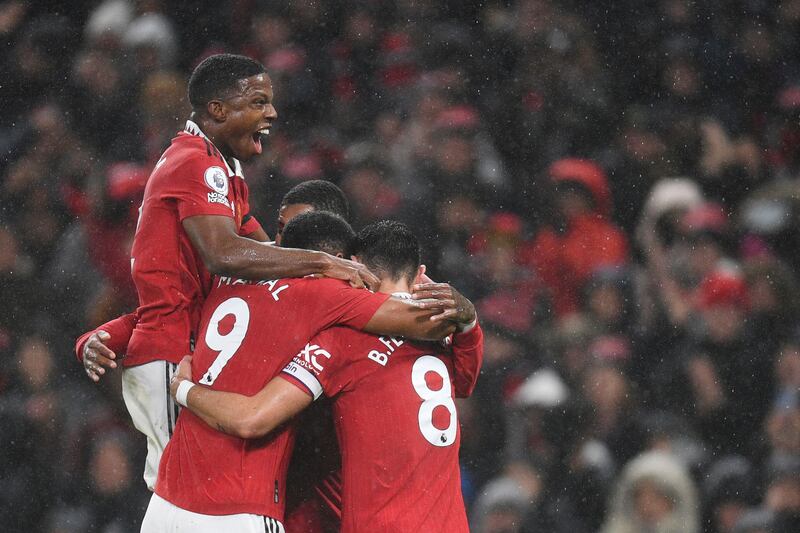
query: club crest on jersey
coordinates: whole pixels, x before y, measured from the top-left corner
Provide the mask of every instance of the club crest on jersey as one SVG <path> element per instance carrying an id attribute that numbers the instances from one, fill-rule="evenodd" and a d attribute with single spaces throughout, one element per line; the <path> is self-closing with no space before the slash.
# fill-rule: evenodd
<path id="1" fill-rule="evenodd" d="M 306 368 L 312 369 L 320 373 L 323 369 L 317 357 L 323 357 L 330 359 L 332 354 L 317 345 L 313 344 L 307 344 L 303 350 L 296 356 L 295 361 L 300 360 Z"/>
<path id="2" fill-rule="evenodd" d="M 211 166 L 205 171 L 204 178 L 207 185 L 214 191 L 222 195 L 226 196 L 228 192 L 228 176 L 223 168 L 216 166 Z"/>

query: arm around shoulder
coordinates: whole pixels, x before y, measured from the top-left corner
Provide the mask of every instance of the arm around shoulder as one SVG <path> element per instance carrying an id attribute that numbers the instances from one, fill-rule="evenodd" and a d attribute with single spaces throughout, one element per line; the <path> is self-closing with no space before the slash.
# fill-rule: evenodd
<path id="1" fill-rule="evenodd" d="M 210 272 L 220 275 L 234 276 L 250 279 L 274 279 L 282 277 L 296 277 L 323 272 L 327 264 L 325 254 L 313 251 L 283 248 L 239 236 L 232 218 L 216 215 L 199 215 L 185 218 L 182 222 L 184 229 Z"/>
<path id="2" fill-rule="evenodd" d="M 248 396 L 230 392 L 216 391 L 204 386 L 191 386 L 188 391 L 184 388 L 185 398 L 181 398 L 179 402 L 213 428 L 236 437 L 249 439 L 261 437 L 268 434 L 286 422 L 310 404 L 312 399 L 309 395 L 284 379 L 277 377 L 271 380 L 263 389 L 253 396 Z M 188 381 L 179 376 L 170 386 L 171 394 L 177 399 L 181 383 Z"/>
<path id="3" fill-rule="evenodd" d="M 418 301 L 406 299 L 391 297 L 382 304 L 364 327 L 364 331 L 375 334 L 401 336 L 413 339 L 438 341 L 443 339 L 455 331 L 455 324 L 445 321 L 435 321 L 430 319 L 436 314 L 435 310 L 421 308 Z"/>

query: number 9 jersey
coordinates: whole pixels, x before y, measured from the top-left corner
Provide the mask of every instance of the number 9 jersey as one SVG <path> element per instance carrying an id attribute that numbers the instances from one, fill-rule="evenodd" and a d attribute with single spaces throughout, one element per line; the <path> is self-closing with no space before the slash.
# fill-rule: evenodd
<path id="1" fill-rule="evenodd" d="M 319 334 L 302 350 L 282 372 L 282 377 L 317 398 L 323 394 L 333 398 L 333 414 L 342 457 L 342 533 L 369 531 L 393 532 L 426 531 L 469 532 L 461 489 L 459 462 L 460 431 L 454 399 L 458 388 L 454 373 L 454 359 L 442 345 L 372 335 L 346 328 L 332 328 Z M 458 349 L 469 354 L 476 366 L 475 377 L 482 358 L 482 333 L 479 326 L 458 337 Z"/>
<path id="2" fill-rule="evenodd" d="M 216 390 L 252 395 L 261 390 L 311 338 L 323 329 L 338 324 L 362 329 L 389 296 L 355 288 L 340 280 L 304 278 L 252 282 L 236 279 L 218 278 L 203 306 L 198 343 L 192 362 L 192 381 Z M 247 440 L 225 434 L 209 426 L 188 410 L 183 410 L 161 460 L 155 491 L 160 497 L 185 510 L 207 515 L 254 514 L 283 520 L 286 467 L 291 456 L 294 432 L 291 424 L 265 437 Z"/>

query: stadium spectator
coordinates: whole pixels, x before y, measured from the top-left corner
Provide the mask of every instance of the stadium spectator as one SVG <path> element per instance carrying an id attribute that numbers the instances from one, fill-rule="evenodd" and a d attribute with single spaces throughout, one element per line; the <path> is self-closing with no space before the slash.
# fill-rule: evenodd
<path id="1" fill-rule="evenodd" d="M 628 238 L 610 220 L 612 209 L 612 200 L 605 173 L 595 162 L 576 159 L 563 159 L 552 164 L 547 171 L 555 189 L 555 210 L 552 223 L 541 229 L 523 252 L 526 263 L 533 269 L 550 291 L 554 312 L 558 317 L 578 310 L 580 289 L 597 267 L 625 265 L 629 260 Z"/>

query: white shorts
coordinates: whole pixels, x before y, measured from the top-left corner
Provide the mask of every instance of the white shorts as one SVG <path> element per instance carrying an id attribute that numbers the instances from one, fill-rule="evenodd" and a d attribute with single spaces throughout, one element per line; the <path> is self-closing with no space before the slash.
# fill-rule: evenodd
<path id="1" fill-rule="evenodd" d="M 282 523 L 272 518 L 251 514 L 219 515 L 205 515 L 185 510 L 161 498 L 157 494 L 153 494 L 144 518 L 141 529 L 141 533 L 223 533 L 231 532 L 244 533 L 286 533 Z"/>
<path id="2" fill-rule="evenodd" d="M 123 398 L 134 425 L 147 439 L 147 454 L 143 478 L 151 492 L 155 485 L 160 460 L 169 439 L 171 438 L 179 411 L 179 406 L 169 394 L 169 383 L 172 376 L 177 370 L 177 365 L 164 361 L 155 361 L 141 365 L 122 369 L 122 390 Z"/>

